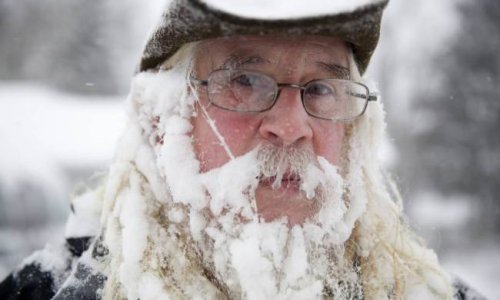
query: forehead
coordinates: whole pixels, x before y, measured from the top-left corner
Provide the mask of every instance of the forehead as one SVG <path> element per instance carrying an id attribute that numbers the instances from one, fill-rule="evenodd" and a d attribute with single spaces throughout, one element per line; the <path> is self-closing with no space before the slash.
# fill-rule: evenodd
<path id="1" fill-rule="evenodd" d="M 321 62 L 327 64 L 333 64 L 348 67 L 348 48 L 345 42 L 336 38 L 319 36 L 235 36 L 235 37 L 212 39 L 199 42 L 195 51 L 195 61 L 196 65 L 214 68 L 220 67 L 221 64 L 227 62 L 228 58 L 234 58 L 233 61 L 238 61 L 239 58 L 244 59 L 251 59 L 258 63 L 260 58 L 267 63 L 278 65 L 284 63 L 290 64 L 297 63 L 314 63 Z"/>

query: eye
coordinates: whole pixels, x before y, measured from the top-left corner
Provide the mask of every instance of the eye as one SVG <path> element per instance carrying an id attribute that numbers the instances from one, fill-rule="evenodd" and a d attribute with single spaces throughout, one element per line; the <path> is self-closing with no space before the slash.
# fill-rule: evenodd
<path id="1" fill-rule="evenodd" d="M 261 76 L 254 74 L 244 73 L 238 75 L 231 80 L 232 84 L 237 85 L 243 87 L 251 87 L 260 86 L 264 84 L 263 79 Z"/>
<path id="2" fill-rule="evenodd" d="M 313 82 L 308 85 L 305 91 L 305 92 L 308 96 L 319 97 L 335 95 L 335 92 L 332 87 L 324 83 L 317 82 Z"/>

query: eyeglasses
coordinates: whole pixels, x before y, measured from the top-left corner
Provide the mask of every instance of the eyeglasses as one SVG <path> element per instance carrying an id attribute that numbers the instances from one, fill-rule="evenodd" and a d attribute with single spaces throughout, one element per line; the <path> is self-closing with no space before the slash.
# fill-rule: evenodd
<path id="1" fill-rule="evenodd" d="M 259 113 L 269 110 L 274 106 L 283 88 L 291 88 L 300 89 L 303 106 L 308 115 L 321 119 L 336 121 L 350 121 L 362 115 L 365 111 L 369 101 L 377 101 L 377 96 L 370 93 L 368 88 L 365 84 L 342 79 L 324 79 L 312 80 L 303 85 L 276 82 L 274 78 L 258 72 L 245 70 L 223 69 L 211 72 L 206 80 L 201 80 L 191 76 L 191 81 L 195 84 L 207 87 L 207 94 L 209 102 L 220 109 L 237 112 Z"/>

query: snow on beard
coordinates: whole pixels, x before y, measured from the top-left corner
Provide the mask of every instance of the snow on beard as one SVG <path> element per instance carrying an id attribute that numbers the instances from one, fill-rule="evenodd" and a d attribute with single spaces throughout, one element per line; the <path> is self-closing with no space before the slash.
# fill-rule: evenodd
<path id="1" fill-rule="evenodd" d="M 302 153 L 297 149 L 287 151 L 279 148 L 260 147 L 230 161 L 221 167 L 203 174 L 199 173 L 199 162 L 196 158 L 189 133 L 193 130 L 189 119 L 192 113 L 193 98 L 186 94 L 181 82 L 185 82 L 181 74 L 172 71 L 154 74 L 144 74 L 136 83 L 143 88 L 139 112 L 139 120 L 156 153 L 156 165 L 161 177 L 165 180 L 172 197 L 162 197 L 158 200 L 173 208 L 169 216 L 171 223 L 180 223 L 187 219 L 189 228 L 184 228 L 203 255 L 204 262 L 229 289 L 250 299 L 306 298 L 317 298 L 325 291 L 324 283 L 334 292 L 343 293 L 337 278 L 343 278 L 343 282 L 356 281 L 351 262 L 345 260 L 344 243 L 350 236 L 354 221 L 343 222 L 346 216 L 351 215 L 350 208 L 359 205 L 346 205 L 344 198 L 344 180 L 339 174 L 337 168 L 321 157 L 315 158 L 309 153 Z M 255 202 L 255 190 L 261 180 L 271 180 L 274 187 L 279 187 L 284 176 L 300 178 L 300 188 L 310 201 L 319 202 L 319 212 L 300 226 L 289 227 L 284 219 L 266 223 L 259 220 Z"/>
<path id="2" fill-rule="evenodd" d="M 338 169 L 322 157 L 316 157 L 308 150 L 292 147 L 283 148 L 269 144 L 264 146 L 260 146 L 244 155 L 231 160 L 221 167 L 212 170 L 201 175 L 201 181 L 209 195 L 208 205 L 212 219 L 224 221 L 221 225 L 227 229 L 227 233 L 233 232 L 239 223 L 258 222 L 264 222 L 259 216 L 256 201 L 256 190 L 258 185 L 267 185 L 278 191 L 282 186 L 297 185 L 312 205 L 317 207 L 317 213 L 305 222 L 310 225 L 314 224 L 328 230 L 329 238 L 337 244 L 344 242 L 350 233 L 345 230 L 342 219 L 347 210 L 343 197 L 344 193 L 344 180 L 339 174 Z M 286 223 L 286 219 L 276 221 L 280 223 Z"/>
<path id="3" fill-rule="evenodd" d="M 202 252 L 206 263 L 221 281 L 228 278 L 234 279 L 226 283 L 230 290 L 238 290 L 250 299 L 285 299 L 294 298 L 313 299 L 323 294 L 325 283 L 337 293 L 347 292 L 337 279 L 342 278 L 344 282 L 356 282 L 357 276 L 353 270 L 352 263 L 345 259 L 344 242 L 349 234 L 342 223 L 342 216 L 348 211 L 343 199 L 343 180 L 336 168 L 323 158 L 316 159 L 313 154 L 301 149 L 276 147 L 272 145 L 260 147 L 230 161 L 221 167 L 200 175 L 201 181 L 207 190 L 210 199 L 208 206 L 211 215 L 203 222 L 205 234 L 201 233 L 197 245 Z M 320 211 L 301 226 L 297 225 L 290 229 L 286 219 L 264 222 L 257 214 L 255 192 L 259 182 L 269 181 L 276 190 L 283 184 L 293 184 L 284 177 L 300 182 L 300 190 L 308 196 L 306 201 L 316 202 Z M 349 289 L 359 286 L 350 283 Z"/>

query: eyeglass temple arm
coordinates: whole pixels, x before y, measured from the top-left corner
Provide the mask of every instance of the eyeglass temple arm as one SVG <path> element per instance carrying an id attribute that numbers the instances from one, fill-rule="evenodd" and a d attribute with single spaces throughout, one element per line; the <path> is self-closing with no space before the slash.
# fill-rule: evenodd
<path id="1" fill-rule="evenodd" d="M 194 83 L 200 85 L 207 86 L 208 84 L 208 80 L 201 80 L 196 78 L 192 76 L 190 76 L 190 80 Z"/>
<path id="2" fill-rule="evenodd" d="M 367 101 L 377 101 L 378 99 L 378 95 L 373 93 L 368 95 L 368 96 L 364 94 L 354 93 L 348 93 L 352 96 L 360 98 L 367 99 Z"/>
<path id="3" fill-rule="evenodd" d="M 367 101 L 377 101 L 378 99 L 378 95 L 376 94 L 369 94 L 368 97 Z"/>

